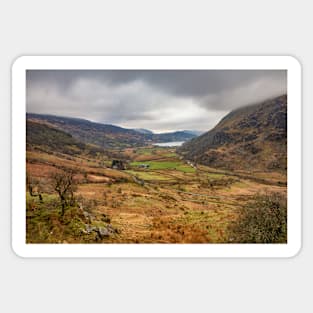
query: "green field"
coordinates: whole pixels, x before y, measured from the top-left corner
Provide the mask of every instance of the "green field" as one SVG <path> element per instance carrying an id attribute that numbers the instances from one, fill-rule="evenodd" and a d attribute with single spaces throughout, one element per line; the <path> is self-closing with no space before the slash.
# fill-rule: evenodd
<path id="1" fill-rule="evenodd" d="M 136 162 L 132 162 L 130 165 L 133 167 L 138 167 L 142 164 L 146 164 L 149 165 L 149 170 L 176 170 L 187 173 L 194 173 L 196 170 L 192 167 L 182 162 L 177 160 L 178 161 L 154 161 Z"/>

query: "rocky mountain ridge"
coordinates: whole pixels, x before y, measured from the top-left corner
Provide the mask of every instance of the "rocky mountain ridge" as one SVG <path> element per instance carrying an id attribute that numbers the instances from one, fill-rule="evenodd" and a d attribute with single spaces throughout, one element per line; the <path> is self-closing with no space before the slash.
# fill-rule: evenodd
<path id="1" fill-rule="evenodd" d="M 219 168 L 230 169 L 239 169 L 251 171 L 260 170 L 272 170 L 285 171 L 287 167 L 287 96 L 284 95 L 256 104 L 240 108 L 229 113 L 211 130 L 198 137 L 187 142 L 180 147 L 178 151 L 184 158 L 200 164 Z"/>

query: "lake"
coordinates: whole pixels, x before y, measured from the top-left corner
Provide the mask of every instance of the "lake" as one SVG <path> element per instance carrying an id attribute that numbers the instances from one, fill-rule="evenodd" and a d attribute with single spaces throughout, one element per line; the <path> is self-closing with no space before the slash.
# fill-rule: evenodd
<path id="1" fill-rule="evenodd" d="M 152 145 L 163 147 L 173 147 L 180 146 L 186 141 L 176 141 L 174 142 L 167 142 L 159 143 L 155 143 Z"/>

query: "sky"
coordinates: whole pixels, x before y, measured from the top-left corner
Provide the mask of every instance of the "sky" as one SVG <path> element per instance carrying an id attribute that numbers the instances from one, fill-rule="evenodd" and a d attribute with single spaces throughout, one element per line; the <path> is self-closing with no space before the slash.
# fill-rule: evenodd
<path id="1" fill-rule="evenodd" d="M 179 130 L 194 130 L 207 131 L 216 125 L 221 118 L 234 109 L 287 93 L 287 72 L 283 70 L 27 70 L 26 79 L 26 98 L 27 112 L 82 118 L 97 122 L 116 125 L 127 128 L 142 128 L 149 129 L 157 133 Z"/>

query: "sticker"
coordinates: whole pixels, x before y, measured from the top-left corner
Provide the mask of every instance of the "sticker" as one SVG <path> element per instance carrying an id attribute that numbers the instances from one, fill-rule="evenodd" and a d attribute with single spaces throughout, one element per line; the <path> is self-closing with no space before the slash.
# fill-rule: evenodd
<path id="1" fill-rule="evenodd" d="M 293 257 L 301 249 L 301 66 L 295 58 L 288 56 L 21 56 L 12 65 L 12 247 L 16 254 L 23 257 Z"/>

